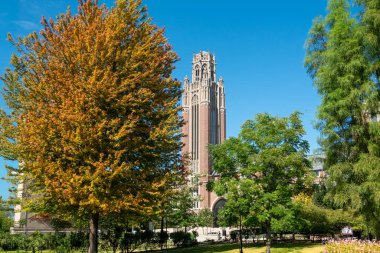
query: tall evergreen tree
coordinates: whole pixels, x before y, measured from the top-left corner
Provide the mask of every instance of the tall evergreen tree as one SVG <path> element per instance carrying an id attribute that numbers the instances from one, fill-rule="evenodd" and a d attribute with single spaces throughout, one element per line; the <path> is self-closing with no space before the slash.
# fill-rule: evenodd
<path id="1" fill-rule="evenodd" d="M 379 167 L 371 166 L 367 156 L 373 151 L 374 143 L 378 138 L 374 132 L 380 133 L 376 126 L 378 124 L 372 121 L 372 117 L 377 115 L 379 106 L 377 78 L 374 65 L 375 59 L 368 54 L 375 50 L 369 49 L 362 20 L 358 20 L 351 17 L 350 6 L 346 0 L 330 0 L 328 6 L 328 13 L 326 18 L 318 18 L 311 29 L 307 43 L 307 53 L 305 64 L 321 97 L 321 104 L 318 109 L 317 116 L 319 120 L 317 126 L 321 133 L 320 143 L 326 156 L 325 166 L 328 170 L 327 193 L 326 197 L 331 200 L 337 206 L 351 208 L 366 217 L 368 221 L 372 219 L 373 213 L 380 214 L 371 203 L 376 196 L 375 191 L 368 191 L 368 182 L 372 187 L 377 188 L 370 182 L 373 177 L 379 173 Z"/>
<path id="2" fill-rule="evenodd" d="M 380 20 L 379 16 L 380 10 L 380 0 L 357 0 L 357 2 L 362 8 L 360 15 L 360 23 L 363 29 L 363 37 L 365 44 L 366 55 L 368 58 L 371 65 L 371 71 L 373 75 L 373 80 L 377 86 L 380 85 L 380 24 Z"/>
<path id="3" fill-rule="evenodd" d="M 322 135 L 321 144 L 326 154 L 326 165 L 329 167 L 338 163 L 355 162 L 361 152 L 367 151 L 368 127 L 368 117 L 369 106 L 368 102 L 373 90 L 372 84 L 369 80 L 368 64 L 363 54 L 363 45 L 360 36 L 360 30 L 355 20 L 350 17 L 348 2 L 344 0 L 331 0 L 328 7 L 329 13 L 325 19 L 318 18 L 314 23 L 307 42 L 307 49 L 306 64 L 308 71 L 314 79 L 314 83 L 322 100 L 317 114 L 319 121 L 317 126 Z"/>
<path id="4" fill-rule="evenodd" d="M 90 243 L 89 252 L 97 252 L 97 236 L 99 216 L 120 213 L 141 213 L 148 216 L 158 210 L 155 204 L 160 200 L 161 193 L 172 174 L 181 173 L 180 138 L 179 100 L 181 93 L 180 82 L 172 79 L 171 73 L 178 58 L 165 38 L 163 29 L 158 29 L 147 16 L 146 8 L 141 6 L 141 0 L 118 0 L 113 8 L 109 9 L 103 5 L 99 6 L 96 0 L 79 1 L 78 13 L 74 15 L 68 10 L 66 14 L 59 15 L 56 20 L 42 20 L 43 29 L 40 34 L 34 33 L 17 40 L 9 38 L 18 51 L 12 58 L 12 66 L 2 78 L 5 84 L 4 96 L 11 114 L 1 111 L 0 126 L 1 155 L 22 162 L 17 174 L 32 192 L 34 197 L 26 204 L 35 212 L 69 214 L 73 218 L 87 218 L 90 222 Z"/>

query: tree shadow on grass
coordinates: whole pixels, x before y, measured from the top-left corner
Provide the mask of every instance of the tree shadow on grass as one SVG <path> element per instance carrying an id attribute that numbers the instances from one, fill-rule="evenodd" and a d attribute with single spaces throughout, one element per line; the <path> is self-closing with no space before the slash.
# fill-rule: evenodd
<path id="1" fill-rule="evenodd" d="M 189 248 L 175 249 L 164 251 L 164 253 L 211 253 L 224 252 L 232 250 L 239 250 L 239 244 L 225 244 L 221 245 L 217 245 L 197 246 Z M 277 243 L 272 245 L 272 253 L 287 253 L 289 252 L 294 253 L 298 253 L 302 252 L 302 250 L 310 248 L 310 249 L 316 246 L 316 244 L 306 243 Z M 259 244 L 255 243 L 256 244 L 244 244 L 244 249 L 251 248 L 259 248 L 265 246 L 264 244 L 260 243 Z"/>

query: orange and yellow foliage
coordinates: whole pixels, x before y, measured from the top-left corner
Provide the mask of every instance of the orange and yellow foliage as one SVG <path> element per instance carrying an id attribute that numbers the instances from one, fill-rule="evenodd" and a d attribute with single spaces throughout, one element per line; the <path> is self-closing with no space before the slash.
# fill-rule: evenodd
<path id="1" fill-rule="evenodd" d="M 6 85 L 4 96 L 11 111 L 17 131 L 14 132 L 13 151 L 18 160 L 24 162 L 19 171 L 28 182 L 35 196 L 29 204 L 35 212 L 66 213 L 77 216 L 127 212 L 147 215 L 157 211 L 156 203 L 160 202 L 163 191 L 169 189 L 168 185 L 174 184 L 173 177 L 181 177 L 182 171 L 180 153 L 180 131 L 181 121 L 178 107 L 181 91 L 180 82 L 171 78 L 171 73 L 178 58 L 164 36 L 164 31 L 152 24 L 140 0 L 119 0 L 113 8 L 98 5 L 96 1 L 89 0 L 79 3 L 78 14 L 67 13 L 59 15 L 56 20 L 42 20 L 43 28 L 39 34 L 35 33 L 18 40 L 10 39 L 19 52 L 12 57 L 13 67 L 2 77 Z"/>

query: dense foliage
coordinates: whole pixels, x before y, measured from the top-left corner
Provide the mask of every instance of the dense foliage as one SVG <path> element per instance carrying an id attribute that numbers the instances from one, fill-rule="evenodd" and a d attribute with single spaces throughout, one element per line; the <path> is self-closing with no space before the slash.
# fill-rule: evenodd
<path id="1" fill-rule="evenodd" d="M 0 234 L 0 250 L 9 251 L 33 251 L 33 252 L 45 250 L 56 250 L 56 252 L 68 252 L 71 250 L 77 250 L 85 248 L 88 244 L 88 237 L 84 232 L 67 233 L 43 234 L 39 232 L 36 232 L 32 234 L 10 234 L 8 233 Z"/>
<path id="2" fill-rule="evenodd" d="M 294 202 L 299 205 L 297 216 L 296 229 L 292 232 L 311 236 L 318 235 L 316 236 L 324 235 L 322 236 L 332 237 L 341 234 L 342 228 L 349 226 L 354 230 L 357 236 L 365 236 L 366 229 L 362 219 L 356 215 L 351 211 L 339 209 L 332 209 L 323 207 L 318 205 L 313 202 L 311 197 L 304 194 L 300 194 L 293 198 Z"/>
<path id="3" fill-rule="evenodd" d="M 10 228 L 13 224 L 12 213 L 8 203 L 7 202 L 7 201 L 2 200 L 1 196 L 0 198 L 0 233 L 6 233 L 10 231 Z"/>
<path id="4" fill-rule="evenodd" d="M 187 185 L 180 188 L 176 193 L 171 199 L 170 203 L 167 207 L 166 218 L 168 223 L 170 227 L 181 227 L 185 228 L 185 232 L 189 228 L 196 226 L 197 221 L 197 216 L 195 211 L 193 207 L 194 202 L 199 200 L 199 197 L 193 195 L 194 190 L 192 186 Z"/>
<path id="5" fill-rule="evenodd" d="M 147 16 L 146 8 L 141 6 L 141 0 L 121 0 L 111 9 L 92 0 L 80 1 L 77 14 L 67 13 L 59 15 L 56 20 L 42 20 L 43 29 L 18 40 L 8 37 L 18 52 L 12 56 L 12 68 L 7 70 L 2 79 L 5 85 L 3 95 L 10 113 L 0 110 L 0 155 L 23 163 L 13 174 L 27 186 L 32 196 L 27 204 L 30 210 L 39 213 L 57 214 L 74 219 L 89 219 L 92 239 L 90 245 L 90 252 L 96 252 L 96 241 L 99 216 L 114 214 L 150 216 L 158 212 L 158 206 L 153 205 L 161 200 L 162 193 L 175 183 L 172 179 L 182 175 L 180 134 L 179 101 L 181 93 L 180 82 L 171 77 L 173 65 L 178 59 L 163 34 L 163 29 L 158 29 Z"/>
<path id="6" fill-rule="evenodd" d="M 0 233 L 0 251 L 29 251 L 40 252 L 43 250 L 52 250 L 55 252 L 65 252 L 82 251 L 86 249 L 89 243 L 87 232 L 78 231 L 80 232 L 60 233 L 45 233 L 35 232 L 31 234 L 18 234 Z M 164 231 L 164 235 L 148 230 L 141 230 L 137 228 L 132 229 L 130 228 L 120 232 L 120 236 L 115 236 L 114 240 L 117 240 L 117 246 L 114 241 L 110 240 L 110 235 L 102 229 L 99 238 L 99 244 L 102 251 L 123 252 L 131 252 L 157 249 L 160 245 L 161 238 L 164 238 L 164 244 L 172 248 L 173 246 L 182 247 L 196 244 L 196 234 L 183 232 L 185 231 L 174 232 L 170 234 Z"/>
<path id="7" fill-rule="evenodd" d="M 306 66 L 321 97 L 322 102 L 318 109 L 318 122 L 317 126 L 321 133 L 321 146 L 326 156 L 325 165 L 329 175 L 326 185 L 327 191 L 326 198 L 334 207 L 351 208 L 358 214 L 362 215 L 374 234 L 380 235 L 380 209 L 378 204 L 380 199 L 380 187 L 378 180 L 380 173 L 380 158 L 379 87 L 379 43 L 380 33 L 378 16 L 380 12 L 379 0 L 369 0 L 357 1 L 361 8 L 358 18 L 354 18 L 348 0 L 330 0 L 328 6 L 328 13 L 325 18 L 320 17 L 315 20 L 307 41 L 307 47 Z"/>
<path id="8" fill-rule="evenodd" d="M 303 140 L 304 130 L 297 112 L 288 117 L 280 118 L 271 116 L 267 114 L 258 114 L 254 120 L 249 120 L 244 123 L 238 138 L 229 138 L 222 144 L 216 145 L 211 148 L 213 163 L 213 170 L 221 177 L 210 186 L 219 195 L 224 195 L 229 200 L 223 210 L 225 219 L 237 222 L 243 218 L 245 224 L 264 226 L 267 240 L 267 252 L 270 252 L 271 234 L 274 226 L 286 226 L 290 221 L 295 219 L 292 197 L 304 190 L 310 170 L 310 164 L 306 156 L 309 147 L 307 141 Z"/>

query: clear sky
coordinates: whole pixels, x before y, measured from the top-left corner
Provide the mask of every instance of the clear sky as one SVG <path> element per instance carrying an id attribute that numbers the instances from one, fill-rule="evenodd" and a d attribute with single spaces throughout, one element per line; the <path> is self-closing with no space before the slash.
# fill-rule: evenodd
<path id="1" fill-rule="evenodd" d="M 270 1 L 246 0 L 235 1 L 219 0 L 144 0 L 150 15 L 158 26 L 166 28 L 166 35 L 181 59 L 176 65 L 174 76 L 182 81 L 185 75 L 191 75 L 191 65 L 192 55 L 202 50 L 216 54 L 217 76 L 223 76 L 225 81 L 227 116 L 227 136 L 236 136 L 242 124 L 248 119 L 252 119 L 255 114 L 265 112 L 279 116 L 286 116 L 295 111 L 303 112 L 302 119 L 307 132 L 306 139 L 310 142 L 311 152 L 319 147 L 317 143 L 318 132 L 312 128 L 316 109 L 319 103 L 319 98 L 315 89 L 303 66 L 305 53 L 304 44 L 313 19 L 319 15 L 325 15 L 327 0 L 274 0 Z M 0 74 L 9 66 L 10 57 L 14 49 L 6 40 L 8 32 L 16 37 L 25 35 L 41 28 L 39 23 L 42 16 L 54 18 L 57 14 L 64 12 L 69 4 L 76 12 L 77 0 L 13 0 L 0 2 Z M 0 179 L 0 196 L 7 197 L 9 184 Z M 0 177 L 5 175 L 4 161 L 0 160 Z M 113 4 L 114 0 L 98 0 L 108 6 Z M 0 99 L 0 106 L 4 108 L 4 103 Z"/>

